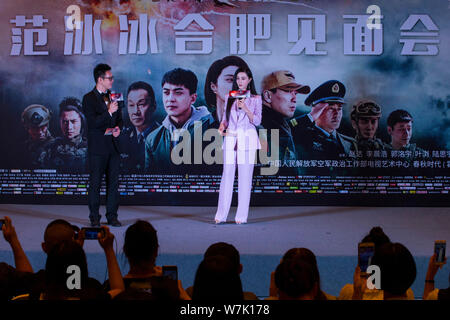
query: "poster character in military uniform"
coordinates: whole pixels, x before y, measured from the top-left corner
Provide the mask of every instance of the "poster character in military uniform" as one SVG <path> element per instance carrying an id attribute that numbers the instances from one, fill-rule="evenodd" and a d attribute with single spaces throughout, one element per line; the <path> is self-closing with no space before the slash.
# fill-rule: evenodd
<path id="1" fill-rule="evenodd" d="M 154 90 L 150 84 L 142 81 L 131 83 L 127 91 L 127 109 L 130 125 L 125 128 L 120 136 L 121 154 L 121 167 L 123 173 L 134 172 L 143 172 L 145 163 L 145 140 L 150 133 L 160 125 L 154 118 L 154 113 L 157 107 Z"/>
<path id="2" fill-rule="evenodd" d="M 308 160 L 315 159 L 322 159 L 327 160 L 338 159 L 342 159 L 347 157 L 354 142 L 354 139 L 336 131 L 340 125 L 343 113 L 342 109 L 345 102 L 344 98 L 346 91 L 344 84 L 336 80 L 331 80 L 322 84 L 313 91 L 305 100 L 305 105 L 310 106 L 312 109 L 310 113 L 291 120 L 292 132 L 298 159 L 304 159 Z"/>
<path id="3" fill-rule="evenodd" d="M 194 165 L 191 164 L 179 165 L 172 162 L 172 150 L 183 140 L 182 135 L 187 130 L 191 138 L 191 145 L 193 149 L 194 122 L 198 120 L 200 124 L 202 118 L 211 115 L 206 106 L 194 107 L 194 104 L 197 98 L 197 85 L 198 81 L 196 76 L 192 71 L 179 68 L 166 72 L 161 82 L 163 104 L 167 115 L 160 126 L 148 135 L 145 141 L 145 172 L 168 173 L 183 173 Z M 194 156 L 191 152 L 191 163 Z"/>
<path id="4" fill-rule="evenodd" d="M 371 100 L 361 100 L 354 104 L 350 115 L 352 126 L 356 133 L 355 140 L 351 149 L 357 157 L 367 158 L 370 152 L 377 151 L 382 151 L 386 150 L 386 144 L 380 139 L 376 137 L 377 130 L 379 125 L 379 120 L 382 116 L 381 107 L 375 102 Z"/>
<path id="5" fill-rule="evenodd" d="M 292 118 L 296 109 L 297 98 L 297 94 L 307 94 L 311 91 L 309 86 L 297 83 L 292 72 L 285 70 L 271 72 L 263 78 L 261 87 L 263 103 L 262 110 L 262 118 L 261 127 L 268 130 L 266 140 L 268 144 L 268 153 L 269 157 L 272 149 L 272 144 L 278 144 L 278 160 L 296 160 L 296 153 L 295 148 L 290 125 L 289 127 L 288 119 Z M 297 174 L 297 168 L 285 168 L 281 167 L 278 174 Z M 279 141 L 272 141 L 272 130 L 278 130 Z"/>
<path id="6" fill-rule="evenodd" d="M 58 137 L 51 143 L 47 147 L 43 155 L 44 166 L 47 168 L 53 168 L 61 170 L 67 170 L 79 172 L 85 172 L 87 169 L 87 138 L 85 137 L 86 127 L 86 121 L 82 109 L 80 101 L 76 98 L 72 97 L 65 97 L 59 105 L 59 122 L 62 135 Z"/>
<path id="7" fill-rule="evenodd" d="M 35 168 L 39 168 L 44 166 L 42 154 L 46 149 L 48 144 L 51 143 L 54 139 L 49 129 L 49 124 L 51 117 L 51 112 L 47 107 L 37 104 L 32 104 L 25 108 L 21 115 L 22 123 L 28 135 L 23 147 L 23 154 L 20 155 L 20 162 L 23 162 L 24 167 Z"/>
<path id="8" fill-rule="evenodd" d="M 390 113 L 388 117 L 387 122 L 387 129 L 388 133 L 391 137 L 391 143 L 387 146 L 391 154 L 393 150 L 400 151 L 408 151 L 411 157 L 407 157 L 408 161 L 412 161 L 416 157 L 424 154 L 424 149 L 420 148 L 415 144 L 410 142 L 412 137 L 413 123 L 413 117 L 407 110 L 398 109 Z"/>

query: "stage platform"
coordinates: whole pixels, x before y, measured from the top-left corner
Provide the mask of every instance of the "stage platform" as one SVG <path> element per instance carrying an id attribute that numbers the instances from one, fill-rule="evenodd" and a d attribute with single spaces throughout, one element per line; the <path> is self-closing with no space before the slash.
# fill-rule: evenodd
<path id="1" fill-rule="evenodd" d="M 158 232 L 160 246 L 158 264 L 177 264 L 184 287 L 192 285 L 196 269 L 206 248 L 212 243 L 222 241 L 233 244 L 240 252 L 244 270 L 242 277 L 245 290 L 253 291 L 262 297 L 267 295 L 270 276 L 270 271 L 274 270 L 284 252 L 293 247 L 305 247 L 311 249 L 317 256 L 322 279 L 322 286 L 328 293 L 338 295 L 340 287 L 351 281 L 356 262 L 357 244 L 373 226 L 381 226 L 393 242 L 399 242 L 407 246 L 416 259 L 418 274 L 413 289 L 418 297 L 422 295 L 424 278 L 429 257 L 433 252 L 434 240 L 450 240 L 450 209 L 435 207 L 431 208 L 425 207 L 328 207 L 323 206 L 271 207 L 251 207 L 248 223 L 244 225 L 235 225 L 234 218 L 236 207 L 232 208 L 226 224 L 214 225 L 215 207 L 164 207 L 142 206 L 121 206 L 119 210 L 119 219 L 124 226 L 117 228 L 110 228 L 117 238 L 117 252 L 123 273 L 128 269 L 122 251 L 124 236 L 127 227 L 139 219 L 151 222 Z M 9 216 L 12 220 L 24 249 L 29 256 L 35 269 L 44 268 L 46 258 L 41 249 L 45 227 L 51 220 L 61 218 L 81 227 L 89 225 L 87 206 L 75 205 L 34 205 L 0 204 L 0 216 Z M 101 248 L 96 241 L 86 241 L 84 247 L 88 257 L 90 274 L 101 281 L 106 277 L 105 273 L 106 267 Z M 447 264 L 438 274 L 435 287 L 448 287 L 449 268 Z M 0 260 L 13 264 L 8 244 L 1 238 L 0 243 Z M 107 223 L 102 211 L 102 223 Z"/>

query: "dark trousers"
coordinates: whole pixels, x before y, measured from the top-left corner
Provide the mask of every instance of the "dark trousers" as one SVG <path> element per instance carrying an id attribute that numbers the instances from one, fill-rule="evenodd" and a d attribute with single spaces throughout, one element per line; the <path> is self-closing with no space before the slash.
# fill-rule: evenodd
<path id="1" fill-rule="evenodd" d="M 115 150 L 106 155 L 89 154 L 89 175 L 88 203 L 90 212 L 89 218 L 92 220 L 100 220 L 101 217 L 99 213 L 100 201 L 100 189 L 103 176 L 105 173 L 106 191 L 106 217 L 108 221 L 117 218 L 117 212 L 119 204 L 119 195 L 118 191 L 119 179 L 120 155 Z"/>

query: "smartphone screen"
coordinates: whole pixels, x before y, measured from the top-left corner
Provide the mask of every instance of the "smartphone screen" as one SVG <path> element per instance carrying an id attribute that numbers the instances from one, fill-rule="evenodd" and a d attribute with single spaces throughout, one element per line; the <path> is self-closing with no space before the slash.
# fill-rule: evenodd
<path id="1" fill-rule="evenodd" d="M 164 277 L 167 277 L 171 279 L 176 281 L 178 279 L 177 272 L 177 266 L 163 266 L 162 272 Z"/>
<path id="2" fill-rule="evenodd" d="M 98 239 L 98 233 L 104 231 L 100 228 L 83 228 L 85 232 L 85 239 L 88 240 L 94 240 Z"/>
<path id="3" fill-rule="evenodd" d="M 434 251 L 436 255 L 436 263 L 443 263 L 445 259 L 446 243 L 445 241 L 435 241 L 435 246 Z"/>
<path id="4" fill-rule="evenodd" d="M 0 231 L 1 229 L 5 223 L 5 220 L 4 219 L 0 219 Z"/>
<path id="5" fill-rule="evenodd" d="M 358 262 L 360 269 L 361 272 L 363 273 L 367 272 L 367 268 L 371 265 L 371 261 L 374 254 L 374 247 L 373 243 L 360 243 L 358 247 Z"/>

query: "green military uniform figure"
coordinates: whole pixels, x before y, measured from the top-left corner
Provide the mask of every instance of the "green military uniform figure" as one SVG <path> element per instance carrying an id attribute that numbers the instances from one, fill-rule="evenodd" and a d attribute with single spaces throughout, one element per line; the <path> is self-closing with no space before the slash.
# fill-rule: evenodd
<path id="1" fill-rule="evenodd" d="M 300 84 L 295 80 L 293 73 L 287 70 L 281 70 L 270 73 L 263 78 L 262 85 L 262 95 L 263 101 L 261 127 L 267 130 L 268 155 L 272 156 L 272 146 L 276 145 L 278 149 L 278 160 L 282 162 L 292 160 L 296 160 L 296 152 L 291 130 L 288 119 L 293 117 L 296 107 L 296 94 L 308 94 L 310 91 L 310 87 L 306 85 Z M 297 174 L 297 168 L 291 167 L 283 167 L 283 162 L 278 173 L 281 175 L 288 175 Z M 274 130 L 278 130 L 278 141 L 274 141 L 272 134 Z"/>
<path id="2" fill-rule="evenodd" d="M 46 168 L 51 168 L 63 170 L 68 170 L 78 172 L 84 172 L 87 168 L 87 138 L 80 135 L 70 140 L 64 137 L 58 137 L 51 143 L 48 146 L 42 155 L 42 161 L 45 165 Z"/>
<path id="3" fill-rule="evenodd" d="M 380 118 L 382 114 L 381 111 L 381 107 L 373 101 L 369 100 L 360 100 L 352 108 L 351 114 L 350 114 L 352 125 L 356 132 L 355 140 L 353 141 L 351 149 L 357 157 L 367 158 L 374 151 L 384 151 L 387 149 L 387 145 L 383 141 L 376 137 L 376 132 L 378 128 Z"/>
<path id="4" fill-rule="evenodd" d="M 48 125 L 51 118 L 51 112 L 45 106 L 37 104 L 33 104 L 26 107 L 21 116 L 23 125 L 27 131 L 29 136 L 24 144 L 24 152 L 27 154 L 21 154 L 19 158 L 25 159 L 24 166 L 34 168 L 42 167 L 43 163 L 42 154 L 49 144 L 54 141 L 54 139 L 49 130 Z"/>
<path id="5" fill-rule="evenodd" d="M 62 136 L 56 138 L 55 140 L 48 144 L 41 156 L 41 160 L 45 168 L 52 168 L 60 170 L 68 170 L 76 172 L 85 172 L 87 169 L 87 140 L 84 134 L 86 125 L 84 115 L 81 110 L 81 102 L 76 98 L 72 97 L 68 97 L 63 99 L 59 106 L 60 112 L 60 124 Z"/>
<path id="6" fill-rule="evenodd" d="M 425 150 L 416 146 L 416 144 L 410 142 L 412 135 L 413 118 L 410 113 L 405 110 L 398 109 L 392 112 L 389 116 L 387 120 L 388 129 L 388 133 L 391 137 L 391 143 L 387 147 L 392 159 L 397 157 L 393 156 L 394 152 L 400 155 L 399 160 L 405 159 L 410 163 L 419 156 L 423 157 Z"/>

